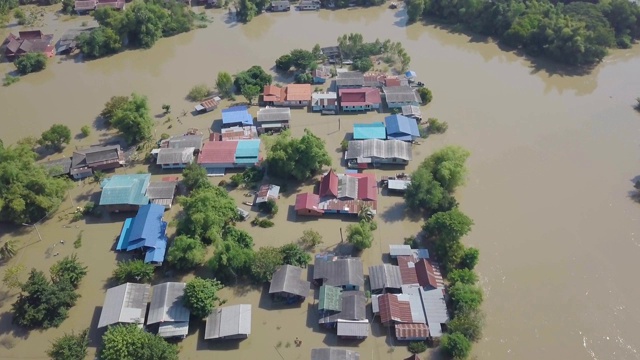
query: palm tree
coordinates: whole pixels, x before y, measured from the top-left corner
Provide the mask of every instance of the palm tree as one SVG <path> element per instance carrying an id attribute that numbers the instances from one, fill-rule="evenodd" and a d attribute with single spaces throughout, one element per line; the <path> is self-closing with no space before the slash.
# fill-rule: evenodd
<path id="1" fill-rule="evenodd" d="M 369 223 L 373 221 L 374 215 L 374 213 L 370 206 L 366 205 L 362 205 L 364 206 L 361 206 L 358 212 L 358 216 L 359 220 Z"/>
<path id="2" fill-rule="evenodd" d="M 0 248 L 0 259 L 9 259 L 15 256 L 17 252 L 16 245 L 16 240 L 7 240 Z"/>

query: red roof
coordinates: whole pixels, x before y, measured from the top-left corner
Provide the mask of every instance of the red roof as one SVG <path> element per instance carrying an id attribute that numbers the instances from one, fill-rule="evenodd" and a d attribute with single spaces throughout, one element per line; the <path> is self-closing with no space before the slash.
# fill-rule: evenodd
<path id="1" fill-rule="evenodd" d="M 400 79 L 396 78 L 387 77 L 385 80 L 385 86 L 388 87 L 394 87 L 402 85 Z"/>
<path id="2" fill-rule="evenodd" d="M 383 323 L 388 323 L 392 322 L 399 323 L 410 323 L 413 321 L 410 304 L 408 301 L 400 301 L 395 294 L 385 294 L 378 297 L 378 301 L 381 321 Z"/>
<path id="3" fill-rule="evenodd" d="M 395 325 L 396 338 L 427 338 L 429 335 L 429 330 L 426 324 L 410 323 L 412 324 L 399 324 Z M 417 356 L 414 358 L 409 359 L 416 359 L 421 360 Z"/>
<path id="4" fill-rule="evenodd" d="M 365 175 L 363 176 L 358 176 L 359 180 L 358 181 L 358 200 L 364 200 L 377 201 L 377 189 L 378 189 L 376 180 L 374 174 L 357 174 L 360 175 Z"/>
<path id="5" fill-rule="evenodd" d="M 278 87 L 274 85 L 265 85 L 263 91 L 263 101 L 268 102 L 278 102 L 283 101 L 285 96 L 285 92 L 283 88 Z"/>
<path id="6" fill-rule="evenodd" d="M 296 196 L 295 209 L 296 211 L 301 210 L 307 210 L 305 209 L 314 210 L 320 212 L 323 210 L 318 209 L 319 200 L 319 196 L 311 193 L 303 193 Z"/>
<path id="7" fill-rule="evenodd" d="M 198 157 L 198 164 L 223 164 L 234 163 L 236 150 L 238 141 L 210 141 L 205 143 Z"/>
<path id="8" fill-rule="evenodd" d="M 340 89 L 339 94 L 341 105 L 353 106 L 372 105 L 381 103 L 381 98 L 379 90 L 374 88 L 358 88 L 354 89 Z"/>
<path id="9" fill-rule="evenodd" d="M 312 90 L 310 84 L 290 84 L 286 86 L 286 101 L 310 101 L 311 97 Z"/>
<path id="10" fill-rule="evenodd" d="M 438 287 L 438 280 L 431 263 L 427 259 L 422 259 L 415 264 L 415 269 L 420 286 L 425 287 L 430 287 L 434 288 L 434 289 Z"/>
<path id="11" fill-rule="evenodd" d="M 161 178 L 161 181 L 166 182 L 175 182 L 179 181 L 179 177 L 177 176 L 166 176 Z"/>
<path id="12" fill-rule="evenodd" d="M 398 264 L 400 268 L 401 276 L 403 285 L 419 284 L 414 262 L 412 256 L 398 256 L 397 258 Z"/>
<path id="13" fill-rule="evenodd" d="M 339 182 L 337 174 L 331 169 L 322 179 L 320 183 L 319 196 L 329 196 L 338 197 L 338 182 Z"/>

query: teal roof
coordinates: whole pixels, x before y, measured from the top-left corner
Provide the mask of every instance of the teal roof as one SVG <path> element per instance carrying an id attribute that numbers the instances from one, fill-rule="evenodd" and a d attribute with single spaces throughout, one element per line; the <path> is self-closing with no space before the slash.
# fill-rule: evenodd
<path id="1" fill-rule="evenodd" d="M 145 205 L 149 203 L 149 199 L 145 194 L 151 178 L 151 174 L 131 174 L 129 175 L 115 175 L 104 180 L 101 184 L 102 188 L 102 192 L 99 205 Z"/>
<path id="2" fill-rule="evenodd" d="M 328 285 L 324 285 L 320 287 L 319 301 L 318 308 L 321 311 L 342 311 L 342 290 L 341 288 Z"/>
<path id="3" fill-rule="evenodd" d="M 260 139 L 254 139 L 252 140 L 239 140 L 237 144 L 235 155 L 235 162 L 239 164 L 248 164 L 257 163 L 259 158 L 260 146 Z"/>
<path id="4" fill-rule="evenodd" d="M 381 139 L 386 139 L 386 130 L 384 122 L 374 122 L 376 123 L 358 124 L 354 124 L 353 135 L 353 140 Z"/>

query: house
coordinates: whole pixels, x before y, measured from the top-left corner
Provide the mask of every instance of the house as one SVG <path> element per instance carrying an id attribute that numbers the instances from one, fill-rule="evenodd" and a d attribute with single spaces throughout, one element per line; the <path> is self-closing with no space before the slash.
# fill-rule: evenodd
<path id="1" fill-rule="evenodd" d="M 284 102 L 285 96 L 285 89 L 276 85 L 265 85 L 263 89 L 262 100 L 266 105 L 270 105 L 281 104 Z"/>
<path id="2" fill-rule="evenodd" d="M 99 205 L 105 206 L 109 212 L 131 211 L 137 211 L 140 207 L 149 203 L 149 199 L 146 195 L 146 191 L 150 181 L 151 174 L 128 174 L 126 175 L 115 175 L 102 181 L 101 185 L 102 189 Z"/>
<path id="3" fill-rule="evenodd" d="M 240 126 L 253 126 L 253 119 L 252 115 L 250 115 L 246 106 L 236 106 L 222 110 L 222 128 L 226 128 Z"/>
<path id="4" fill-rule="evenodd" d="M 161 148 L 177 149 L 190 148 L 195 148 L 194 153 L 198 153 L 202 149 L 203 143 L 203 139 L 202 135 L 195 134 L 193 135 L 186 135 L 174 136 L 162 141 L 160 145 Z"/>
<path id="5" fill-rule="evenodd" d="M 320 8 L 320 1 L 316 0 L 304 0 L 299 3 L 298 8 L 300 10 L 319 10 Z"/>
<path id="6" fill-rule="evenodd" d="M 416 120 L 400 115 L 395 114 L 385 117 L 385 123 L 387 131 L 387 138 L 392 139 L 404 141 L 413 141 L 420 138 L 420 132 Z"/>
<path id="7" fill-rule="evenodd" d="M 401 111 L 402 109 L 402 115 L 407 117 L 412 118 L 419 122 L 422 121 L 422 116 L 421 111 L 419 106 L 409 105 L 404 105 L 406 106 L 402 106 Z"/>
<path id="8" fill-rule="evenodd" d="M 376 110 L 380 108 L 381 100 L 380 91 L 375 88 L 340 88 L 339 93 L 340 109 L 343 111 L 365 111 Z"/>
<path id="9" fill-rule="evenodd" d="M 290 265 L 281 265 L 273 275 L 270 285 L 269 294 L 273 297 L 284 300 L 289 303 L 303 302 L 308 295 L 310 288 L 310 282 L 301 279 L 302 273 L 302 268 Z"/>
<path id="10" fill-rule="evenodd" d="M 357 124 L 359 123 L 354 124 L 353 129 L 353 140 L 379 139 L 383 140 L 387 138 L 385 124 L 381 122 L 373 122 L 375 123 Z"/>
<path id="11" fill-rule="evenodd" d="M 259 135 L 255 126 L 249 126 L 241 127 L 235 126 L 237 127 L 233 127 L 221 129 L 221 133 L 210 133 L 209 141 L 220 141 L 243 140 L 258 139 Z"/>
<path id="12" fill-rule="evenodd" d="M 158 150 L 157 156 L 156 163 L 164 169 L 183 169 L 185 168 L 194 161 L 194 153 L 197 149 L 193 147 L 188 147 L 186 148 L 162 148 Z"/>
<path id="13" fill-rule="evenodd" d="M 384 87 L 383 90 L 385 96 L 385 100 L 388 108 L 401 108 L 404 106 L 420 106 L 420 98 L 416 91 L 413 87 L 409 86 L 395 86 L 393 87 Z"/>
<path id="14" fill-rule="evenodd" d="M 339 287 L 345 290 L 364 290 L 364 284 L 363 266 L 360 258 L 352 257 L 342 257 L 331 254 L 320 254 L 315 257 L 313 272 L 313 279 L 316 284 L 321 285 L 327 285 Z"/>
<path id="15" fill-rule="evenodd" d="M 372 297 L 372 306 L 374 315 L 379 315 L 381 323 L 387 327 L 394 327 L 397 340 L 416 340 L 425 341 L 429 336 L 429 330 L 420 297 L 413 294 L 406 294 L 385 294 Z"/>
<path id="16" fill-rule="evenodd" d="M 86 28 L 82 28 L 70 29 L 65 32 L 60 39 L 57 44 L 56 51 L 57 54 L 61 54 L 70 53 L 77 49 L 77 45 L 78 45 L 76 40 L 78 36 L 84 33 L 88 33 L 92 31 L 96 27 L 88 27 Z"/>
<path id="17" fill-rule="evenodd" d="M 95 10 L 97 6 L 97 0 L 76 0 L 74 4 L 74 10 L 80 15 Z"/>
<path id="18" fill-rule="evenodd" d="M 342 294 L 343 290 L 339 287 L 328 285 L 322 285 L 319 290 L 318 306 L 318 310 L 321 317 L 325 316 L 328 314 L 332 314 L 340 312 L 342 309 Z"/>
<path id="19" fill-rule="evenodd" d="M 258 204 L 267 202 L 269 200 L 278 200 L 279 196 L 280 187 L 276 185 L 270 184 L 263 184 L 259 189 L 256 195 L 256 200 L 255 198 L 254 204 Z"/>
<path id="20" fill-rule="evenodd" d="M 362 72 L 352 71 L 345 72 L 338 72 L 336 80 L 336 85 L 338 89 L 360 88 L 364 86 L 365 81 L 364 79 L 364 75 Z"/>
<path id="21" fill-rule="evenodd" d="M 10 33 L 2 44 L 5 46 L 5 56 L 7 60 L 13 62 L 18 57 L 30 53 L 40 53 L 50 58 L 55 55 L 55 48 L 52 43 L 53 38 L 53 34 L 44 34 L 39 30 L 31 30 L 27 31 L 20 31 L 18 37 Z"/>
<path id="22" fill-rule="evenodd" d="M 310 84 L 288 84 L 285 88 L 281 89 L 281 93 L 279 99 L 271 101 L 272 105 L 276 106 L 299 107 L 307 107 L 310 103 L 312 90 Z M 267 102 L 271 97 L 266 95 L 266 91 L 263 95 L 264 102 Z M 270 91 L 275 91 L 275 89 L 270 89 Z M 265 91 L 267 90 L 267 86 L 265 86 Z"/>
<path id="23" fill-rule="evenodd" d="M 72 158 L 62 158 L 57 160 L 50 160 L 41 164 L 48 172 L 50 176 L 61 176 L 63 175 L 68 176 L 70 172 L 72 162 Z"/>
<path id="24" fill-rule="evenodd" d="M 140 250 L 145 253 L 144 262 L 158 266 L 162 265 L 165 255 L 167 244 L 166 228 L 167 224 L 162 218 L 166 207 L 156 204 L 146 204 L 148 205 L 142 206 L 134 218 L 130 222 L 125 222 L 118 242 L 116 246 L 116 250 L 129 251 Z"/>
<path id="25" fill-rule="evenodd" d="M 353 168 L 366 168 L 369 166 L 394 165 L 406 165 L 412 158 L 412 152 L 411 143 L 397 140 L 388 140 L 370 139 L 368 140 L 355 140 L 349 141 L 347 150 L 345 153 L 345 157 L 348 167 Z"/>
<path id="26" fill-rule="evenodd" d="M 389 254 L 392 259 L 397 259 L 398 256 L 412 256 L 414 255 L 413 250 L 410 245 L 409 245 L 390 244 L 392 245 L 389 245 Z"/>
<path id="27" fill-rule="evenodd" d="M 370 288 L 372 293 L 379 293 L 386 292 L 397 293 L 401 292 L 402 286 L 402 280 L 399 266 L 388 264 L 377 265 L 369 267 L 369 276 Z"/>
<path id="28" fill-rule="evenodd" d="M 313 84 L 323 84 L 325 83 L 327 79 L 331 78 L 331 68 L 327 66 L 321 65 L 318 68 L 312 71 L 313 79 Z M 302 1 L 301 4 L 305 2 L 308 2 L 313 3 L 313 1 Z M 319 2 L 318 5 L 319 7 Z M 315 9 L 310 9 L 313 10 Z"/>
<path id="29" fill-rule="evenodd" d="M 296 201 L 295 210 L 298 215 L 313 216 L 320 216 L 326 213 L 357 215 L 362 209 L 367 209 L 375 215 L 377 207 L 377 183 L 374 174 L 360 174 L 356 173 L 344 174 L 336 174 L 332 169 L 321 178 L 318 197 L 311 194 L 297 194 Z"/>
<path id="30" fill-rule="evenodd" d="M 126 4 L 124 0 L 97 0 L 96 8 L 108 7 L 112 8 L 116 10 L 124 10 L 126 6 Z"/>
<path id="31" fill-rule="evenodd" d="M 379 296 L 377 298 L 380 320 L 384 326 L 392 326 L 397 323 L 414 323 L 410 300 L 409 302 L 408 297 L 401 294 L 391 294 L 387 293 Z M 420 321 L 420 318 L 415 320 Z"/>
<path id="32" fill-rule="evenodd" d="M 290 2 L 286 0 L 284 1 L 272 1 L 270 5 L 270 10 L 274 12 L 283 12 L 290 11 Z"/>
<path id="33" fill-rule="evenodd" d="M 215 110 L 218 106 L 221 99 L 218 97 L 214 97 L 205 100 L 199 104 L 195 106 L 195 110 L 196 112 L 201 114 L 209 112 Z"/>
<path id="34" fill-rule="evenodd" d="M 340 301 L 341 303 L 339 312 L 330 313 L 322 312 L 318 323 L 329 328 L 337 328 L 338 336 L 342 338 L 363 339 L 369 335 L 369 330 L 370 326 L 366 317 L 366 298 L 363 291 L 342 291 L 340 295 Z"/>
<path id="35" fill-rule="evenodd" d="M 177 189 L 178 181 L 161 181 L 159 182 L 150 182 L 148 188 L 147 186 L 146 195 L 149 199 L 150 203 L 164 206 L 166 210 L 167 209 L 171 209 L 175 195 L 176 189 Z"/>
<path id="36" fill-rule="evenodd" d="M 127 283 L 107 289 L 97 328 L 103 328 L 107 326 L 119 324 L 138 324 L 141 328 L 144 323 L 147 310 L 147 305 L 149 301 L 151 287 L 147 284 Z"/>
<path id="37" fill-rule="evenodd" d="M 334 112 L 338 110 L 337 99 L 337 94 L 334 92 L 328 92 L 324 93 L 312 93 L 312 100 L 311 104 L 312 108 L 312 111 L 332 111 Z"/>
<path id="38" fill-rule="evenodd" d="M 124 154 L 119 145 L 115 145 L 111 146 L 101 146 L 91 147 L 86 149 L 74 151 L 72 157 L 72 162 L 70 172 L 71 176 L 75 179 L 81 179 L 85 177 L 93 175 L 93 171 L 102 171 L 114 169 L 123 166 L 125 162 Z"/>
<path id="39" fill-rule="evenodd" d="M 248 304 L 237 305 L 215 308 L 212 313 L 207 317 L 204 338 L 205 340 L 214 339 L 245 339 L 251 334 L 251 317 L 252 305 Z"/>
<path id="40" fill-rule="evenodd" d="M 291 116 L 291 112 L 290 108 L 268 108 L 260 108 L 257 113 L 257 125 L 265 132 L 274 131 L 278 131 L 289 128 L 290 124 Z"/>
<path id="41" fill-rule="evenodd" d="M 446 305 L 444 288 L 432 289 L 425 289 L 416 284 L 409 286 L 404 286 L 402 296 L 407 296 L 412 306 L 412 311 L 423 316 L 425 320 L 420 322 L 426 324 L 427 328 L 427 336 L 433 338 L 438 338 L 442 336 L 447 326 L 449 319 Z M 396 333 L 397 340 L 413 340 L 418 338 L 403 339 L 399 338 Z M 418 321 L 414 321 L 416 324 Z"/>
<path id="42" fill-rule="evenodd" d="M 360 360 L 360 354 L 355 351 L 345 349 L 333 348 L 317 348 L 311 350 L 311 360 Z"/>
<path id="43" fill-rule="evenodd" d="M 260 139 L 254 139 L 252 140 L 216 141 L 208 141 L 203 147 L 198 157 L 197 163 L 205 168 L 210 176 L 223 176 L 227 168 L 247 168 L 259 164 L 259 157 Z"/>
<path id="44" fill-rule="evenodd" d="M 157 334 L 164 338 L 178 337 L 185 338 L 188 333 L 190 311 L 185 306 L 183 302 L 184 290 L 187 283 L 177 282 L 166 282 L 152 287 L 152 292 L 146 326 L 158 326 Z"/>
<path id="45" fill-rule="evenodd" d="M 339 60 L 341 59 L 341 51 L 339 47 L 337 46 L 328 46 L 330 47 L 325 47 L 321 48 L 321 52 L 323 56 L 327 58 L 328 59 L 330 63 L 334 63 Z"/>
<path id="46" fill-rule="evenodd" d="M 438 289 L 439 288 L 444 288 L 444 282 L 438 266 L 437 266 L 427 259 L 419 259 L 415 264 L 416 273 L 418 280 L 419 285 L 426 290 Z"/>

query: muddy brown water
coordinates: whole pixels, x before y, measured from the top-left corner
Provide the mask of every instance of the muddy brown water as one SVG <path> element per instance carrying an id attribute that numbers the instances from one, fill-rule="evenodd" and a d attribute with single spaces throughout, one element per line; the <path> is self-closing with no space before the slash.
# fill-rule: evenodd
<path id="1" fill-rule="evenodd" d="M 478 269 L 486 295 L 487 323 L 483 339 L 473 348 L 477 359 L 639 359 L 640 341 L 636 335 L 640 314 L 636 305 L 640 292 L 634 284 L 639 267 L 638 205 L 629 198 L 638 169 L 638 136 L 640 117 L 631 107 L 640 92 L 640 48 L 615 52 L 588 76 L 563 75 L 499 49 L 497 45 L 432 26 L 404 26 L 405 14 L 383 8 L 260 15 L 247 26 L 233 23 L 224 12 L 210 11 L 215 20 L 208 28 L 159 41 L 151 50 L 126 52 L 104 59 L 86 62 L 56 57 L 45 71 L 25 77 L 18 83 L 0 89 L 1 137 L 7 144 L 25 136 L 37 136 L 55 121 L 67 124 L 77 133 L 84 124 L 92 124 L 109 96 L 138 92 L 148 96 L 153 113 L 160 113 L 162 103 L 171 104 L 175 116 L 194 105 L 183 99 L 192 85 L 203 82 L 213 84 L 218 70 L 236 72 L 255 64 L 270 68 L 277 57 L 293 48 L 332 45 L 341 33 L 362 32 L 367 39 L 386 38 L 402 42 L 412 58 L 412 68 L 434 93 L 434 102 L 422 111 L 449 123 L 448 133 L 430 138 L 415 148 L 409 171 L 434 150 L 451 143 L 471 149 L 468 184 L 457 194 L 462 208 L 476 223 L 466 242 L 480 248 L 482 256 Z M 95 326 L 104 297 L 104 288 L 118 258 L 111 250 L 124 218 L 116 215 L 109 220 L 70 223 L 70 211 L 99 194 L 96 184 L 79 182 L 54 218 L 39 226 L 43 242 L 31 228 L 2 229 L 2 240 L 18 238 L 22 250 L 8 265 L 19 264 L 45 270 L 59 257 L 76 251 L 90 269 L 80 288 L 82 296 L 60 328 L 25 334 L 11 327 L 10 307 L 16 293 L 3 289 L 0 313 L 0 359 L 44 359 L 48 343 L 65 332 Z M 402 359 L 408 357 L 407 348 L 389 339 L 386 331 L 375 324 L 366 342 L 337 342 L 334 335 L 318 329 L 313 297 L 297 308 L 273 308 L 258 288 L 236 287 L 222 291 L 229 304 L 246 303 L 254 304 L 252 336 L 240 343 L 205 343 L 197 325 L 181 344 L 181 359 L 242 359 L 258 357 L 269 359 L 308 359 L 311 347 L 334 345 L 358 349 L 363 359 Z M 333 219 L 300 221 L 290 214 L 296 192 L 313 189 L 311 183 L 283 194 L 274 229 L 258 230 L 245 223 L 239 225 L 252 233 L 256 246 L 279 245 L 295 240 L 305 228 L 317 229 L 325 237 L 321 249 L 335 247 L 349 222 Z M 419 231 L 420 221 L 404 217 L 401 198 L 381 196 L 375 244 L 362 255 L 366 265 L 382 262 L 387 246 Z M 307 127 L 325 139 L 337 165 L 340 156 L 335 150 L 354 122 L 380 120 L 383 114 L 343 116 L 339 130 L 336 119 L 295 110 L 292 128 L 297 136 Z M 157 133 L 177 134 L 192 126 L 205 130 L 220 116 L 219 110 L 209 114 L 172 121 L 172 128 L 158 120 Z M 45 30 L 54 31 L 57 36 L 88 18 L 66 19 L 47 14 Z M 67 150 L 110 139 L 111 134 L 95 130 L 88 139 L 76 139 Z M 83 232 L 83 246 L 75 251 L 72 244 L 79 231 Z M 238 202 L 245 201 L 242 190 L 231 192 Z M 12 70 L 12 64 L 0 64 L 2 74 Z M 303 340 L 302 347 L 294 347 L 295 336 Z M 140 167 L 119 170 L 132 173 L 146 168 Z M 97 343 L 92 340 L 91 356 Z"/>

